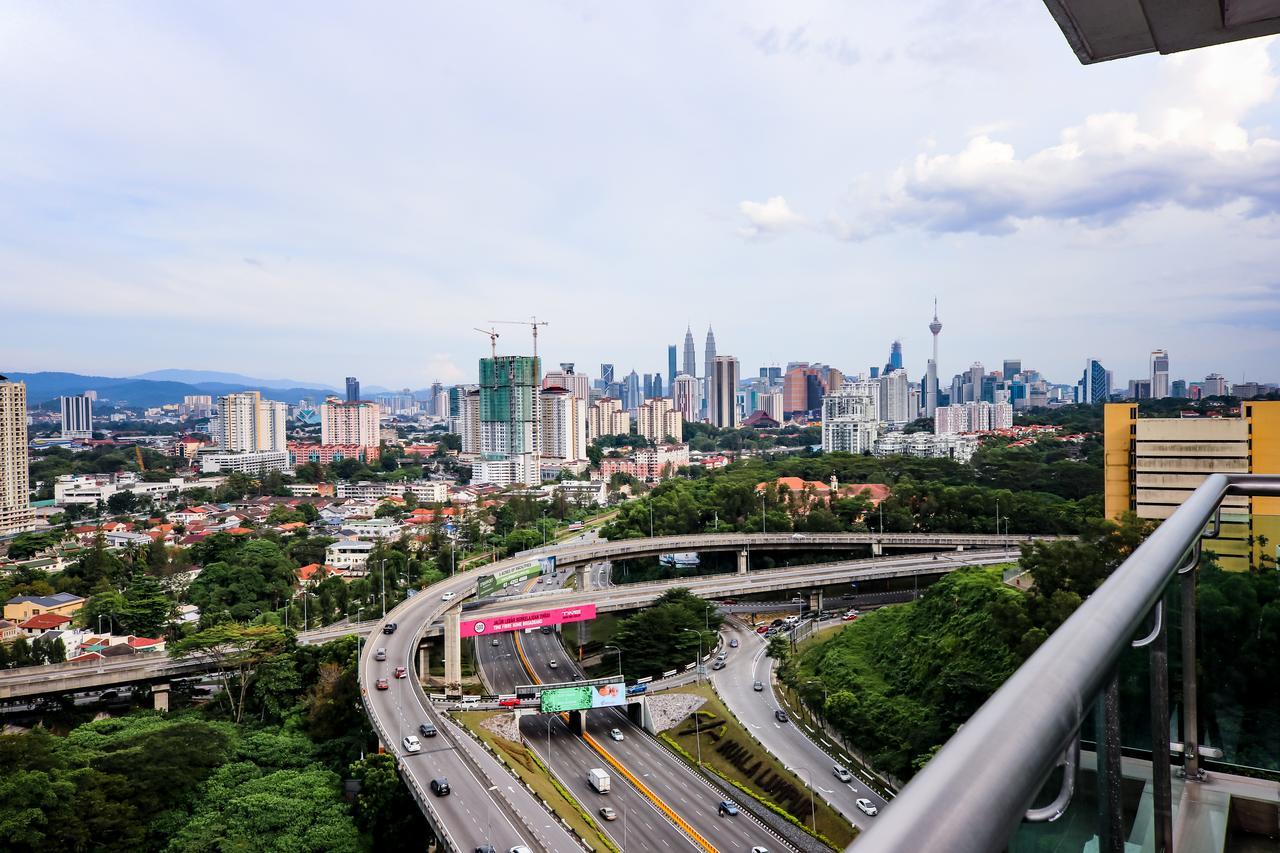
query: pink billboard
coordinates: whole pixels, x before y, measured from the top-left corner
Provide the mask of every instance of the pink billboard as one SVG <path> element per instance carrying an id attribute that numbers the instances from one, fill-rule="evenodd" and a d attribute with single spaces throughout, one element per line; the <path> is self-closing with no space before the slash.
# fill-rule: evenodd
<path id="1" fill-rule="evenodd" d="M 548 609 L 524 613 L 508 614 L 484 618 L 463 618 L 460 623 L 460 634 L 463 638 L 549 626 L 592 620 L 596 617 L 596 606 L 592 604 Z"/>

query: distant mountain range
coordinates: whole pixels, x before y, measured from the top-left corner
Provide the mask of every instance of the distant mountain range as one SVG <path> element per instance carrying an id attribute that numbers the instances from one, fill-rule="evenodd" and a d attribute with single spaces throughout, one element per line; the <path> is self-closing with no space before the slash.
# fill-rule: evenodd
<path id="1" fill-rule="evenodd" d="M 335 390 L 316 385 L 288 385 L 286 380 L 263 380 L 215 372 L 168 370 L 145 374 L 149 377 L 189 374 L 215 376 L 225 379 L 235 378 L 243 381 L 180 381 L 170 378 L 145 378 L 139 377 L 117 378 L 61 372 L 44 372 L 26 373 L 0 370 L 8 379 L 26 382 L 29 406 L 34 408 L 64 395 L 77 395 L 89 390 L 96 391 L 99 399 L 117 405 L 148 407 L 181 402 L 184 396 L 205 394 L 214 396 L 243 391 L 258 390 L 268 398 L 292 403 L 303 397 L 317 399 Z"/>
<path id="2" fill-rule="evenodd" d="M 291 389 L 300 388 L 309 388 L 336 392 L 336 387 L 318 383 L 289 379 L 264 379 L 232 373 L 204 370 L 161 369 L 129 377 L 129 379 L 174 382 L 196 385 L 215 383 L 223 385 L 236 385 L 253 388 Z"/>

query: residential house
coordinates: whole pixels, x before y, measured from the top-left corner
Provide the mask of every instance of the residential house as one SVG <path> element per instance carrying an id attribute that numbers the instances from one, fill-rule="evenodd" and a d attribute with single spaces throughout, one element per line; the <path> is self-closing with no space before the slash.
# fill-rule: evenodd
<path id="1" fill-rule="evenodd" d="M 22 622 L 36 615 L 53 614 L 71 617 L 83 607 L 86 599 L 69 593 L 63 592 L 47 596 L 17 596 L 6 601 L 4 608 L 4 618 L 11 621 Z"/>

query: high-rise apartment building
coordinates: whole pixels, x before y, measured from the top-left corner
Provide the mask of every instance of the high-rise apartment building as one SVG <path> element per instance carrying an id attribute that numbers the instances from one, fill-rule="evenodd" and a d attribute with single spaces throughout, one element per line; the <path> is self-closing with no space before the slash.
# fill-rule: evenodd
<path id="1" fill-rule="evenodd" d="M 540 358 L 527 356 L 499 356 L 480 359 L 480 393 L 479 397 L 481 440 L 481 452 L 485 462 L 508 462 L 503 478 L 511 477 L 513 482 L 536 484 L 541 483 L 539 435 L 539 396 Z M 473 482 L 486 482 L 475 479 L 478 472 L 482 479 L 500 466 L 480 466 L 473 466 Z"/>
<path id="2" fill-rule="evenodd" d="M 668 438 L 672 442 L 678 443 L 683 441 L 682 425 L 683 419 L 680 412 L 674 408 L 669 398 L 659 397 L 648 400 L 637 410 L 636 425 L 637 434 L 655 443 L 669 443 Z"/>
<path id="3" fill-rule="evenodd" d="M 699 397 L 699 382 L 696 377 L 686 374 L 680 374 L 672 381 L 672 398 L 673 406 L 682 416 L 685 421 L 692 422 L 698 421 L 698 414 L 701 408 Z"/>
<path id="4" fill-rule="evenodd" d="M 11 381 L 0 375 L 0 536 L 19 533 L 34 528 L 34 516 L 30 506 L 30 495 L 28 455 L 26 387 L 24 383 Z"/>
<path id="5" fill-rule="evenodd" d="M 343 402 L 332 396 L 320 405 L 321 443 L 325 445 L 356 445 L 364 447 L 376 447 L 380 445 L 380 424 L 381 408 L 378 403 L 363 401 Z"/>
<path id="6" fill-rule="evenodd" d="M 1150 362 L 1150 398 L 1161 399 L 1170 397 L 1169 359 L 1167 350 L 1159 349 L 1151 351 Z"/>
<path id="7" fill-rule="evenodd" d="M 1086 366 L 1080 382 L 1077 386 L 1076 402 L 1088 404 L 1107 402 L 1111 392 L 1111 381 L 1110 372 L 1105 369 L 1097 359 L 1091 358 L 1086 361 Z"/>
<path id="8" fill-rule="evenodd" d="M 757 408 L 761 411 L 780 424 L 784 418 L 783 411 L 783 394 L 779 391 L 771 391 L 767 392 L 762 392 L 757 395 Z"/>
<path id="9" fill-rule="evenodd" d="M 996 403 L 974 402 L 939 407 L 935 415 L 934 435 L 944 435 L 968 433 L 1010 428 L 1013 424 L 1013 405 L 1006 401 Z"/>
<path id="10" fill-rule="evenodd" d="M 1105 514 L 1112 519 L 1130 510 L 1143 518 L 1162 520 L 1169 517 L 1211 473 L 1280 474 L 1280 401 L 1243 402 L 1240 417 L 1190 418 L 1140 418 L 1135 403 L 1112 403 L 1104 407 Z M 1224 569 L 1243 570 L 1260 566 L 1263 547 L 1273 559 L 1280 544 L 1280 498 L 1228 496 L 1222 504 L 1220 537 L 1205 542 L 1204 549 L 1215 553 Z"/>
<path id="11" fill-rule="evenodd" d="M 461 454 L 473 457 L 481 455 L 483 446 L 480 413 L 480 388 L 476 385 L 455 386 L 458 409 L 454 429 L 460 436 Z"/>
<path id="12" fill-rule="evenodd" d="M 682 373 L 694 377 L 698 376 L 696 368 L 696 354 L 694 338 L 691 331 L 691 327 L 687 327 L 686 333 L 683 344 L 683 358 Z"/>
<path id="13" fill-rule="evenodd" d="M 882 375 L 879 379 L 880 386 L 879 407 L 879 419 L 894 427 L 901 427 L 915 419 L 915 412 L 911 410 L 910 403 L 911 382 L 906 371 L 899 368 Z"/>
<path id="14" fill-rule="evenodd" d="M 225 395 L 219 398 L 220 422 L 219 443 L 223 451 L 238 453 L 265 451 L 281 453 L 287 452 L 286 427 L 288 416 L 288 405 L 282 402 L 262 400 L 260 392 L 250 391 Z"/>
<path id="15" fill-rule="evenodd" d="M 588 408 L 587 439 L 590 444 L 603 435 L 625 435 L 631 432 L 631 416 L 622 406 L 618 399 L 606 397 L 596 401 Z"/>
<path id="16" fill-rule="evenodd" d="M 61 434 L 63 438 L 82 439 L 91 439 L 93 430 L 92 400 L 87 396 L 60 396 L 61 420 Z"/>
<path id="17" fill-rule="evenodd" d="M 545 375 L 542 385 L 543 389 L 558 387 L 564 388 L 572 393 L 578 399 L 585 403 L 589 401 L 590 395 L 590 383 L 589 378 L 586 374 L 576 373 L 574 363 L 560 363 L 560 371 L 550 371 Z"/>
<path id="18" fill-rule="evenodd" d="M 355 402 L 361 400 L 360 389 L 360 384 L 358 378 L 348 376 L 345 381 L 346 383 L 346 402 Z"/>
<path id="19" fill-rule="evenodd" d="M 824 452 L 870 453 L 879 435 L 880 418 L 878 401 L 870 392 L 871 383 L 852 383 L 831 391 L 822 400 L 822 445 Z"/>
<path id="20" fill-rule="evenodd" d="M 708 383 L 709 395 L 707 409 L 710 422 L 718 428 L 733 428 L 738 426 L 740 419 L 736 401 L 736 395 L 740 369 L 738 359 L 733 356 L 712 356 L 712 372 Z M 714 348 L 714 341 L 709 337 L 709 352 Z"/>
<path id="21" fill-rule="evenodd" d="M 213 399 L 211 395 L 185 395 L 179 413 L 186 417 L 201 418 L 209 417 L 212 413 L 213 407 Z"/>
<path id="22" fill-rule="evenodd" d="M 540 436 L 542 461 L 544 465 L 572 465 L 587 460 L 587 403 L 562 386 L 554 386 L 541 390 L 541 432 Z"/>

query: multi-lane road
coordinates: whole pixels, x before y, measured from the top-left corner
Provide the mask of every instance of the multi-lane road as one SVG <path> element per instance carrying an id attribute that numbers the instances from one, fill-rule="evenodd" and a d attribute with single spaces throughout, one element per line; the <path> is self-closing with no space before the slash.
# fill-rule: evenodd
<path id="1" fill-rule="evenodd" d="M 881 810 L 886 801 L 855 776 L 853 782 L 841 783 L 834 774 L 834 768 L 839 762 L 820 748 L 800 729 L 800 721 L 778 723 L 774 712 L 782 710 L 771 685 L 773 660 L 765 655 L 766 645 L 762 637 L 731 618 L 724 623 L 726 636 L 739 639 L 739 648 L 728 650 L 725 669 L 710 672 L 717 691 L 728 708 L 769 751 L 806 782 L 810 781 L 820 796 L 859 828 L 866 828 L 875 818 L 865 814 L 856 807 L 856 799 L 868 798 Z M 754 691 L 754 684 L 757 680 L 765 686 L 762 691 Z"/>

